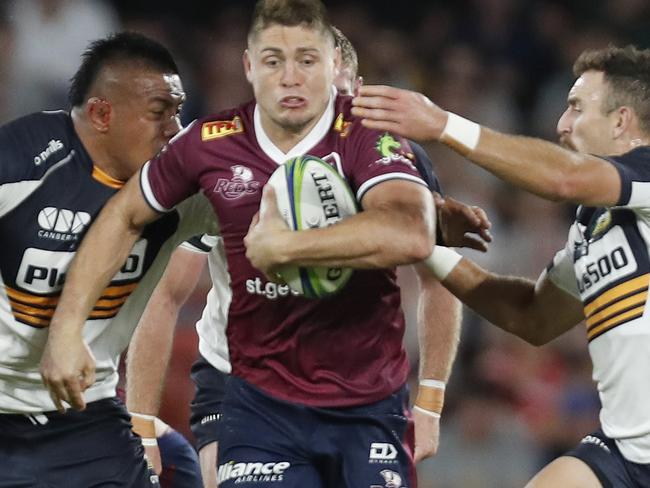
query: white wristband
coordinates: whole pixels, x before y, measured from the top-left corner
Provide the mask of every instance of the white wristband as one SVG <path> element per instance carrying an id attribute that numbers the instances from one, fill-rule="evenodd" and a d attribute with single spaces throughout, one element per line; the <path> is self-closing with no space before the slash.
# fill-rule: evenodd
<path id="1" fill-rule="evenodd" d="M 445 382 L 437 380 L 431 379 L 422 379 L 418 382 L 420 386 L 428 387 L 438 389 L 445 390 L 446 386 Z"/>
<path id="2" fill-rule="evenodd" d="M 143 446 L 147 447 L 156 446 L 158 445 L 157 440 L 156 438 L 142 438 L 141 441 Z"/>
<path id="3" fill-rule="evenodd" d="M 456 266 L 462 258 L 462 256 L 451 248 L 435 245 L 430 256 L 422 262 L 432 271 L 432 272 L 437 279 L 443 281 Z"/>
<path id="4" fill-rule="evenodd" d="M 416 410 L 422 413 L 437 419 L 441 419 L 441 414 L 431 411 L 425 409 L 417 406 L 418 405 L 414 405 L 412 410 Z"/>
<path id="5" fill-rule="evenodd" d="M 451 112 L 447 112 L 448 116 L 447 122 L 440 138 L 441 141 L 445 143 L 451 142 L 451 145 L 458 144 L 467 152 L 475 150 L 478 145 L 481 131 L 480 125 Z"/>

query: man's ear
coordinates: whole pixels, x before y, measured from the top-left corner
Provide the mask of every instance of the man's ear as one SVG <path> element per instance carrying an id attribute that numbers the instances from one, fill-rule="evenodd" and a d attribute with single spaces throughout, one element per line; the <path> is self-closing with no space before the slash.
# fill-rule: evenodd
<path id="1" fill-rule="evenodd" d="M 108 131 L 112 114 L 112 108 L 109 102 L 102 98 L 96 97 L 92 97 L 87 100 L 85 107 L 86 115 L 91 125 L 100 132 L 104 133 Z"/>
<path id="2" fill-rule="evenodd" d="M 335 79 L 339 74 L 342 68 L 342 57 L 341 50 L 339 46 L 337 46 L 336 48 L 335 46 L 334 57 L 334 70 L 335 68 L 334 77 Z"/>
<path id="3" fill-rule="evenodd" d="M 624 134 L 629 131 L 634 123 L 634 119 L 636 118 L 636 114 L 632 108 L 626 106 L 622 106 L 614 111 L 615 123 L 613 127 L 613 136 L 615 139 L 619 138 Z"/>
<path id="4" fill-rule="evenodd" d="M 363 78 L 362 76 L 358 76 L 355 78 L 354 85 L 354 96 L 358 96 L 359 92 L 359 90 L 363 85 Z"/>
<path id="5" fill-rule="evenodd" d="M 252 64 L 250 59 L 250 55 L 248 49 L 246 49 L 243 54 L 243 55 L 242 59 L 246 77 L 249 83 L 252 83 L 252 78 L 251 74 L 252 68 Z"/>

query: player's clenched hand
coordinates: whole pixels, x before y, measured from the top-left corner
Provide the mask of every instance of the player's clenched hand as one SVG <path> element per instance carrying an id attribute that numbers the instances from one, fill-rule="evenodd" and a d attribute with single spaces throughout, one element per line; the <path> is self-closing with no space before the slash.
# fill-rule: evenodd
<path id="1" fill-rule="evenodd" d="M 247 258 L 251 261 L 252 265 L 261 271 L 272 281 L 279 281 L 274 269 L 282 264 L 281 255 L 283 238 L 289 230 L 278 209 L 275 192 L 270 185 L 266 185 L 263 190 L 259 213 L 254 217 L 244 240 Z"/>
<path id="2" fill-rule="evenodd" d="M 95 358 L 87 345 L 79 334 L 68 336 L 62 334 L 50 335 L 41 360 L 40 372 L 45 386 L 49 389 L 50 395 L 58 411 L 62 413 L 66 411 L 65 402 L 75 409 L 82 410 L 86 407 L 83 392 L 95 382 Z"/>
<path id="3" fill-rule="evenodd" d="M 439 421 L 440 419 L 417 409 L 413 409 L 413 416 L 415 427 L 415 453 L 414 457 L 416 463 L 422 460 L 433 456 L 437 453 L 439 442 Z"/>
<path id="4" fill-rule="evenodd" d="M 477 206 L 469 206 L 450 197 L 442 197 L 438 192 L 433 192 L 438 218 L 438 222 L 444 241 L 444 245 L 451 247 L 466 247 L 483 252 L 487 251 L 488 245 L 492 240 L 490 232 L 491 224 L 484 210 Z"/>
<path id="5" fill-rule="evenodd" d="M 447 113 L 422 94 L 410 91 L 386 86 L 368 85 L 360 87 L 359 94 L 353 100 L 352 114 L 359 117 L 363 118 L 362 124 L 368 128 L 389 131 L 416 140 L 439 140 L 447 120 Z"/>

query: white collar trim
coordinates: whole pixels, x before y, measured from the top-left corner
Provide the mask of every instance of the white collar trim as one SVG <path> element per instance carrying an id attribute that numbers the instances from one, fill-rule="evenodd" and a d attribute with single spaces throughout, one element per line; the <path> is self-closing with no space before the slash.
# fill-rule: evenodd
<path id="1" fill-rule="evenodd" d="M 262 126 L 259 106 L 256 104 L 254 111 L 254 125 L 256 138 L 259 145 L 265 154 L 277 164 L 279 165 L 291 158 L 303 155 L 325 137 L 332 125 L 334 118 L 334 104 L 336 97 L 336 89 L 332 88 L 329 101 L 326 109 L 317 123 L 305 137 L 286 153 L 284 153 L 273 143 L 264 130 Z"/>

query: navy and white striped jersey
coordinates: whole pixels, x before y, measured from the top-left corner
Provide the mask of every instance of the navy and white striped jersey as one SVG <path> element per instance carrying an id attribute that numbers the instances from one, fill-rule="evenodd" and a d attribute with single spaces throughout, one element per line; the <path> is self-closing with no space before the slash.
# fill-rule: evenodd
<path id="1" fill-rule="evenodd" d="M 616 206 L 605 208 L 578 207 L 576 220 L 571 227 L 566 247 L 557 254 L 549 270 L 549 278 L 561 288 L 582 300 L 584 306 L 590 353 L 594 367 L 593 376 L 598 385 L 602 406 L 600 417 L 603 430 L 607 436 L 615 439 L 622 453 L 628 460 L 639 463 L 650 463 L 650 337 L 650 309 L 647 305 L 650 274 L 650 147 L 640 147 L 621 156 L 608 158 L 620 174 L 622 185 L 620 200 Z"/>
<path id="2" fill-rule="evenodd" d="M 85 233 L 105 203 L 124 184 L 107 175 L 94 165 L 75 132 L 69 113 L 60 111 L 33 114 L 14 121 L 0 128 L 0 230 L 3 251 L 0 255 L 0 412 L 38 412 L 54 410 L 54 406 L 41 380 L 38 368 L 50 321 L 56 307 L 69 265 Z M 111 281 L 92 311 L 84 328 L 84 336 L 97 360 L 97 382 L 85 393 L 86 401 L 92 401 L 115 395 L 119 355 L 125 349 L 150 294 L 161 274 L 172 250 L 188 237 L 204 232 L 215 233 L 215 218 L 207 199 L 200 196 L 184 201 L 178 208 L 145 228 L 124 265 Z"/>

